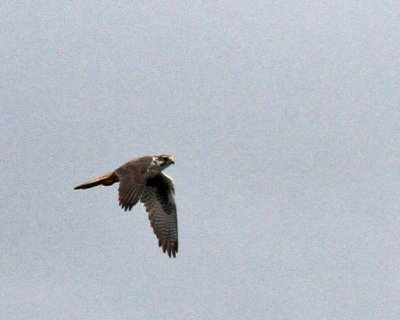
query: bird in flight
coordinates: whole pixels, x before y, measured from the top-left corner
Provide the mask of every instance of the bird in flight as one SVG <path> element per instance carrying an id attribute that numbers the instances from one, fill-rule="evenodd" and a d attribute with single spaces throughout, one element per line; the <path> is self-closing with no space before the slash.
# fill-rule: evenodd
<path id="1" fill-rule="evenodd" d="M 174 163 L 173 155 L 158 155 L 154 156 L 145 156 L 134 159 L 126 163 L 114 171 L 84 183 L 73 189 L 88 189 L 100 185 L 109 186 L 119 181 L 119 204 L 125 211 L 130 210 L 139 201 L 143 204 L 149 216 L 150 223 L 157 238 L 159 246 L 170 256 L 175 257 L 178 250 L 178 241 L 177 212 L 174 197 L 175 192 L 172 179 L 162 172 L 166 168 Z"/>

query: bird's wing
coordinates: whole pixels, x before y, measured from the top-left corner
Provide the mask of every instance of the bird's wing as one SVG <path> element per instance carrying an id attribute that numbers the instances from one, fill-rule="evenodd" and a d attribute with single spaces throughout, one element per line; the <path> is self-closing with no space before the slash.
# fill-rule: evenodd
<path id="1" fill-rule="evenodd" d="M 175 192 L 171 177 L 170 178 L 162 173 L 147 180 L 146 187 L 140 200 L 144 205 L 149 215 L 149 219 L 152 227 L 158 239 L 159 246 L 171 257 L 171 254 L 174 258 L 178 250 L 178 238 L 177 213 L 174 195 Z"/>
<path id="2" fill-rule="evenodd" d="M 119 168 L 115 170 L 115 173 L 118 177 L 120 182 L 118 192 L 119 190 L 119 205 L 125 210 L 131 210 L 134 205 L 138 202 L 144 190 L 146 185 L 146 181 L 148 177 L 148 170 L 152 161 L 152 157 L 147 156 L 135 159 L 125 164 Z"/>

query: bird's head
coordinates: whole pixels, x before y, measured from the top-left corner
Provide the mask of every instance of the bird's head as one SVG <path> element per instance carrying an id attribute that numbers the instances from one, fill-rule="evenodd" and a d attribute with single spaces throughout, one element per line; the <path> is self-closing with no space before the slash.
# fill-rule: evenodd
<path id="1" fill-rule="evenodd" d="M 154 157 L 154 161 L 155 160 L 157 164 L 161 169 L 162 170 L 168 167 L 169 165 L 174 164 L 174 159 L 172 155 L 158 155 Z"/>

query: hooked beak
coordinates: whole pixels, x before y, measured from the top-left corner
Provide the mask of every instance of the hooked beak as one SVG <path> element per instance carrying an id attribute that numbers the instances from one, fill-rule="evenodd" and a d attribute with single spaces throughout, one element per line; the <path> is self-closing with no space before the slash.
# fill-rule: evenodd
<path id="1" fill-rule="evenodd" d="M 174 158 L 171 154 L 171 156 L 168 156 L 168 158 L 172 164 L 176 163 L 174 162 Z"/>

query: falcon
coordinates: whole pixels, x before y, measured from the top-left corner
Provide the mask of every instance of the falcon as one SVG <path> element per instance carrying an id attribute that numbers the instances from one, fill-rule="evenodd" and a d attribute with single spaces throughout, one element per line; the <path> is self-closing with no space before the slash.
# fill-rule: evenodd
<path id="1" fill-rule="evenodd" d="M 178 242 L 177 211 L 174 196 L 175 192 L 172 179 L 163 173 L 162 171 L 174 163 L 173 155 L 158 155 L 154 156 L 145 156 L 134 159 L 126 163 L 114 171 L 84 183 L 73 189 L 88 189 L 100 185 L 109 186 L 119 181 L 119 204 L 125 211 L 130 210 L 140 201 L 144 206 L 148 214 L 151 226 L 158 239 L 159 247 L 170 256 L 176 257 L 178 250 Z"/>

